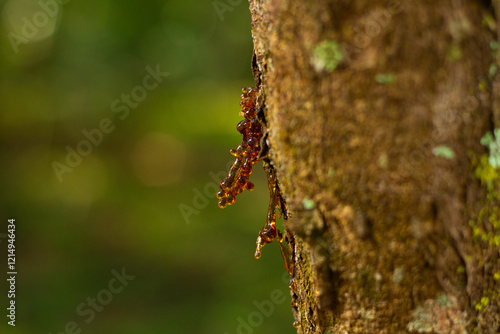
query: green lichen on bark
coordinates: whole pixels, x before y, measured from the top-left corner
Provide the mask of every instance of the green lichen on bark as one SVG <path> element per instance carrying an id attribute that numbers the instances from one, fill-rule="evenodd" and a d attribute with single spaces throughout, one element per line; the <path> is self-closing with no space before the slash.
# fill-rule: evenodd
<path id="1" fill-rule="evenodd" d="M 324 40 L 314 47 L 311 61 L 313 66 L 315 70 L 319 72 L 324 70 L 328 72 L 332 71 L 339 65 L 343 58 L 342 53 L 338 44 L 334 41 Z"/>
<path id="2" fill-rule="evenodd" d="M 475 167 L 475 177 L 479 180 L 486 195 L 478 204 L 476 211 L 478 213 L 471 217 L 469 223 L 476 244 L 482 254 L 481 259 L 485 264 L 484 269 L 482 293 L 477 295 L 472 301 L 474 308 L 476 312 L 475 319 L 478 328 L 483 328 L 492 324 L 500 326 L 500 261 L 497 260 L 500 258 L 500 175 L 497 169 L 491 163 L 488 154 L 483 154 L 478 158 L 474 157 L 472 162 Z M 483 146 L 486 142 L 482 140 Z"/>

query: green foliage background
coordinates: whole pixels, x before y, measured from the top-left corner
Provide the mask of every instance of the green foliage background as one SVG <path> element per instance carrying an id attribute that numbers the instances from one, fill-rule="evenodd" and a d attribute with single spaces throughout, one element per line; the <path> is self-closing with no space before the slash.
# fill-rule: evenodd
<path id="1" fill-rule="evenodd" d="M 238 114 L 240 87 L 253 86 L 250 64 L 252 51 L 250 19 L 247 0 L 231 6 L 219 17 L 211 1 L 190 1 L 72 0 L 61 6 L 56 20 L 40 28 L 39 35 L 20 45 L 16 54 L 8 34 L 21 26 L 23 15 L 30 20 L 41 8 L 37 0 L 0 0 L 0 148 L 1 160 L 0 237 L 0 276 L 5 278 L 7 257 L 6 227 L 8 218 L 16 218 L 17 283 L 16 288 L 16 328 L 7 325 L 7 282 L 2 278 L 0 301 L 4 312 L 0 333 L 63 333 L 67 322 L 75 321 L 82 333 L 238 333 L 239 317 L 245 320 L 257 309 L 254 303 L 269 299 L 273 289 L 282 291 L 287 301 L 276 305 L 270 315 L 264 315 L 262 325 L 251 327 L 251 333 L 294 333 L 289 293 L 278 245 L 265 246 L 261 260 L 253 260 L 256 236 L 265 221 L 268 199 L 267 182 L 260 164 L 255 166 L 252 178 L 257 190 L 241 194 L 234 206 L 219 210 L 211 190 L 216 185 L 209 172 L 222 174 L 231 158 L 228 151 L 242 140 L 234 128 L 241 118 Z M 67 145 L 75 149 L 84 138 L 82 131 L 96 129 L 103 118 L 111 119 L 115 127 L 71 173 L 65 173 L 59 181 L 52 167 L 54 161 L 66 164 Z M 146 66 L 155 67 L 171 74 L 122 120 L 111 109 L 111 102 L 142 84 Z M 76 311 L 77 306 L 107 287 L 114 271 L 123 268 L 136 278 L 88 323 Z M 179 209 L 180 203 L 192 207 L 197 191 L 211 195 L 206 203 L 199 199 L 198 212 L 185 220 Z"/>

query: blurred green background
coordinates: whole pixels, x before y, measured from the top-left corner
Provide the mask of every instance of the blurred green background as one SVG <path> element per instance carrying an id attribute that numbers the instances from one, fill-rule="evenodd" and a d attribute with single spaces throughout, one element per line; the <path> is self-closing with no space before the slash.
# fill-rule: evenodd
<path id="1" fill-rule="evenodd" d="M 241 119 L 238 115 L 240 88 L 254 85 L 250 65 L 252 50 L 250 18 L 247 1 L 190 1 L 58 0 L 0 0 L 0 144 L 1 164 L 0 245 L 2 318 L 1 333 L 143 333 L 295 333 L 287 280 L 278 245 L 265 246 L 261 260 L 253 259 L 256 237 L 265 220 L 268 201 L 267 182 L 260 163 L 256 165 L 252 177 L 257 189 L 239 195 L 236 204 L 223 210 L 216 208 L 214 172 L 220 180 L 232 158 L 227 151 L 239 144 L 241 137 L 234 128 Z M 7 218 L 16 218 L 16 327 L 7 326 Z M 119 293 L 108 293 L 113 271 L 122 272 L 134 277 Z M 272 291 L 287 298 L 261 312 L 255 304 L 271 299 Z M 158 68 L 170 74 L 154 85 L 154 80 L 144 81 L 149 72 Z M 86 298 L 97 298 L 98 311 L 90 318 Z M 86 146 L 85 131 L 93 134 L 96 145 Z M 71 150 L 81 151 L 80 159 L 67 156 Z M 130 108 L 122 99 L 131 94 Z M 71 322 L 76 323 L 76 330 L 64 328 Z M 98 130 L 105 119 L 107 133 Z"/>

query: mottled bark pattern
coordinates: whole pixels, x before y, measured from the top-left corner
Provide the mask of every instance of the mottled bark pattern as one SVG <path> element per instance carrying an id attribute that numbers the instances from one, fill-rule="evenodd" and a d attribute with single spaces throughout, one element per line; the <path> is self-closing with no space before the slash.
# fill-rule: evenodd
<path id="1" fill-rule="evenodd" d="M 500 324 L 498 297 L 500 285 L 493 275 L 500 270 L 497 247 L 474 237 L 472 229 L 486 200 L 487 190 L 475 175 L 479 157 L 488 151 L 479 141 L 487 131 L 500 126 L 498 77 L 490 68 L 497 58 L 489 44 L 498 38 L 494 7 L 488 1 L 456 0 L 417 1 L 413 0 L 380 1 L 342 0 L 250 0 L 255 57 L 254 67 L 262 86 L 271 159 L 291 218 L 284 223 L 293 243 L 294 281 L 293 306 L 300 333 L 498 333 Z M 338 63 L 317 51 L 320 45 L 339 46 L 343 59 Z M 453 152 L 453 157 L 432 153 L 440 145 Z M 489 230 L 486 218 L 481 229 Z M 487 205 L 498 205 L 493 198 Z M 333 69 L 323 65 L 333 63 Z"/>

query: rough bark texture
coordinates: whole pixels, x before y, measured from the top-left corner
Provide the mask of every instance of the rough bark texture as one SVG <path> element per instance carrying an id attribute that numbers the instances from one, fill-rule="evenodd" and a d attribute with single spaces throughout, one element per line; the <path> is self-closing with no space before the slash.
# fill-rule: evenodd
<path id="1" fill-rule="evenodd" d="M 500 329 L 500 267 L 499 178 L 484 162 L 489 150 L 479 142 L 487 131 L 500 127 L 499 80 L 493 64 L 497 63 L 497 25 L 494 5 L 487 1 L 457 0 L 370 0 L 250 0 L 256 67 L 264 98 L 270 154 L 289 213 L 285 226 L 293 254 L 293 306 L 299 333 L 498 333 Z"/>

